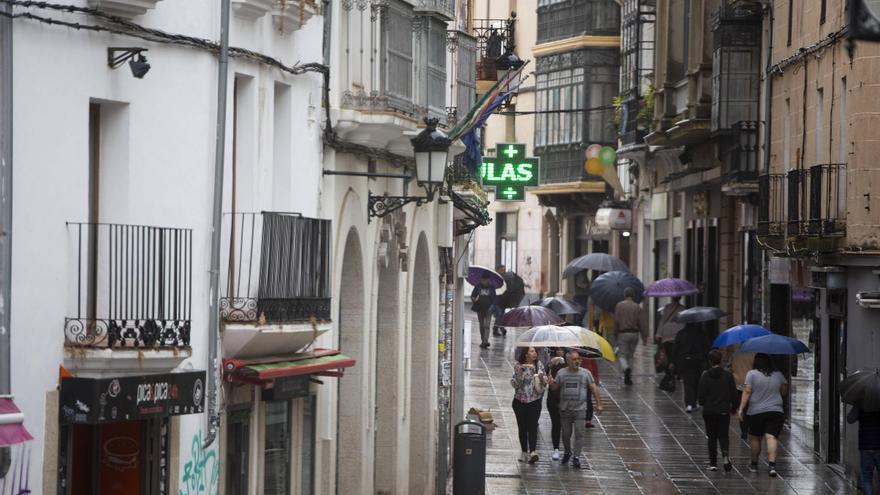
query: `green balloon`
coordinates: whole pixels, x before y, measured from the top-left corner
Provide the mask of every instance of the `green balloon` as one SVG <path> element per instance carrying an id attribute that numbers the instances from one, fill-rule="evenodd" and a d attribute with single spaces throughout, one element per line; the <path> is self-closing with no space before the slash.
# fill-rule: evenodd
<path id="1" fill-rule="evenodd" d="M 604 165 L 609 166 L 616 164 L 616 152 L 612 147 L 605 146 L 600 149 L 598 157 L 599 159 Z"/>

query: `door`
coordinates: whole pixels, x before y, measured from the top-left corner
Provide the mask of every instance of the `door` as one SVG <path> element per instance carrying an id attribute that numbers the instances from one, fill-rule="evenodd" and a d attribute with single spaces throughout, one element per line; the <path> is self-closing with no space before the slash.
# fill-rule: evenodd
<path id="1" fill-rule="evenodd" d="M 250 406 L 239 409 L 232 409 L 228 412 L 226 440 L 226 467 L 225 472 L 226 480 L 225 484 L 226 490 L 226 495 L 248 495 L 249 432 Z"/>
<path id="2" fill-rule="evenodd" d="M 839 382 L 846 377 L 846 320 L 832 316 L 829 320 L 829 356 L 828 371 L 830 372 L 828 405 L 829 409 L 828 436 L 828 455 L 827 462 L 831 464 L 844 464 L 843 454 L 845 450 L 845 431 L 844 423 L 846 415 L 845 406 L 840 399 Z"/>

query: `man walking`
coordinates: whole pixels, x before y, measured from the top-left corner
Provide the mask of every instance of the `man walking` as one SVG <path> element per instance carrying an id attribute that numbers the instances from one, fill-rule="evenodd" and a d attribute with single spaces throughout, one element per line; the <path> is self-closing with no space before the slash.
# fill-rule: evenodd
<path id="1" fill-rule="evenodd" d="M 476 312 L 478 317 L 481 339 L 480 348 L 489 348 L 489 334 L 492 315 L 491 310 L 497 299 L 496 292 L 494 288 L 489 285 L 490 279 L 489 274 L 484 274 L 479 285 L 474 287 L 471 295 L 472 303 L 472 310 Z"/>
<path id="2" fill-rule="evenodd" d="M 640 336 L 643 344 L 647 344 L 646 328 L 641 323 L 641 306 L 634 301 L 634 290 L 628 286 L 624 291 L 624 300 L 615 305 L 614 317 L 616 324 L 616 339 L 619 350 L 618 357 L 624 373 L 624 381 L 627 386 L 633 385 L 631 377 L 632 372 L 631 367 L 635 350 Z"/>
<path id="3" fill-rule="evenodd" d="M 559 390 L 559 410 L 562 432 L 562 438 L 565 452 L 561 461 L 564 465 L 571 459 L 574 469 L 581 469 L 580 455 L 585 434 L 585 416 L 591 392 L 596 400 L 596 409 L 597 413 L 603 410 L 602 402 L 599 393 L 599 389 L 589 371 L 580 367 L 581 357 L 577 351 L 571 350 L 566 355 L 567 366 L 557 372 L 555 379 L 551 379 L 549 383 L 552 390 Z M 574 433 L 574 444 L 572 449 L 571 434 Z"/>
<path id="4" fill-rule="evenodd" d="M 687 413 L 698 409 L 697 400 L 697 394 L 700 378 L 703 371 L 707 353 L 711 346 L 711 341 L 708 340 L 707 335 L 701 324 L 689 323 L 677 334 L 674 344 L 674 351 L 673 360 L 676 372 L 682 379 L 684 386 L 684 399 Z"/>
<path id="5" fill-rule="evenodd" d="M 499 313 L 502 315 L 508 309 L 518 307 L 525 295 L 525 284 L 522 278 L 514 272 L 507 269 L 505 265 L 497 265 L 496 270 L 502 277 L 505 283 L 505 291 L 498 298 Z M 493 328 L 493 335 L 497 336 L 506 335 L 507 331 L 505 327 L 496 324 Z M 501 317 L 496 315 L 497 319 Z"/>
<path id="6" fill-rule="evenodd" d="M 849 424 L 859 423 L 858 436 L 858 446 L 860 453 L 861 475 L 864 494 L 869 495 L 876 493 L 873 488 L 874 470 L 880 471 L 880 412 L 866 412 L 854 406 L 847 416 L 847 420 Z"/>

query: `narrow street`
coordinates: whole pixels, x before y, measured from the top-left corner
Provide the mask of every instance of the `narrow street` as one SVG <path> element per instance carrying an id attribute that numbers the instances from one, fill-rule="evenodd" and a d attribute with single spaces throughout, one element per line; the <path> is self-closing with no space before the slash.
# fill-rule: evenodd
<path id="1" fill-rule="evenodd" d="M 551 460 L 550 418 L 544 405 L 540 419 L 539 448 L 540 460 L 534 465 L 517 462 L 519 450 L 515 417 L 510 405 L 514 393 L 508 382 L 513 368 L 513 343 L 518 332 L 512 328 L 506 337 L 492 337 L 490 349 L 480 349 L 478 327 L 474 320 L 470 367 L 465 376 L 465 408 L 477 407 L 492 412 L 497 428 L 489 434 L 487 448 L 487 494 L 616 494 L 747 494 L 836 494 L 857 493 L 847 483 L 786 432 L 782 435 L 777 466 L 780 477 L 775 479 L 768 477 L 765 453 L 758 473 L 748 473 L 749 452 L 747 443 L 739 439 L 738 425 L 731 428 L 731 454 L 734 470 L 730 473 L 707 471 L 706 442 L 701 414 L 685 414 L 681 399 L 681 387 L 670 395 L 659 390 L 652 369 L 651 349 L 639 346 L 633 387 L 624 387 L 619 371 L 610 363 L 603 361 L 599 364 L 604 411 L 595 422 L 596 428 L 587 430 L 582 469 L 578 471 Z"/>

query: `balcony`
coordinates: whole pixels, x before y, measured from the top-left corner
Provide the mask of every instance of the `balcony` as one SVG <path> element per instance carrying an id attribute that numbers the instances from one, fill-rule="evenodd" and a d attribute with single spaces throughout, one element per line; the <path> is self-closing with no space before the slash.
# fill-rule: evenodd
<path id="1" fill-rule="evenodd" d="M 720 141 L 722 170 L 722 191 L 726 194 L 732 196 L 742 196 L 758 193 L 758 123 L 754 121 L 743 121 L 733 124 L 732 130 L 723 134 Z"/>
<path id="2" fill-rule="evenodd" d="M 228 269 L 221 286 L 226 290 L 220 300 L 221 317 L 225 322 L 274 323 L 308 322 L 313 319 L 322 322 L 330 320 L 330 264 L 329 255 L 330 221 L 303 217 L 299 214 L 276 212 L 226 214 L 224 225 L 225 247 L 227 251 Z"/>
<path id="3" fill-rule="evenodd" d="M 515 43 L 515 17 L 505 19 L 473 19 L 473 33 L 477 41 L 476 81 L 490 81 L 494 84 L 497 79 L 496 60 L 508 50 L 513 50 Z"/>
<path id="4" fill-rule="evenodd" d="M 419 0 L 413 11 L 420 15 L 431 16 L 436 17 L 444 21 L 451 21 L 455 19 L 455 4 L 454 0 Z"/>
<path id="5" fill-rule="evenodd" d="M 758 198 L 759 202 L 757 232 L 759 236 L 779 238 L 785 235 L 785 208 L 784 204 L 785 178 L 784 174 L 766 174 L 758 177 Z"/>
<path id="6" fill-rule="evenodd" d="M 64 324 L 65 348 L 69 366 L 85 372 L 111 369 L 115 371 L 151 368 L 170 369 L 190 355 L 192 299 L 192 230 L 186 229 L 99 223 L 68 223 L 70 252 L 74 259 L 75 294 Z"/>
<path id="7" fill-rule="evenodd" d="M 154 9 L 160 0 L 88 0 L 88 6 L 97 9 L 109 14 L 127 18 L 132 18 L 144 14 L 149 10 Z"/>

